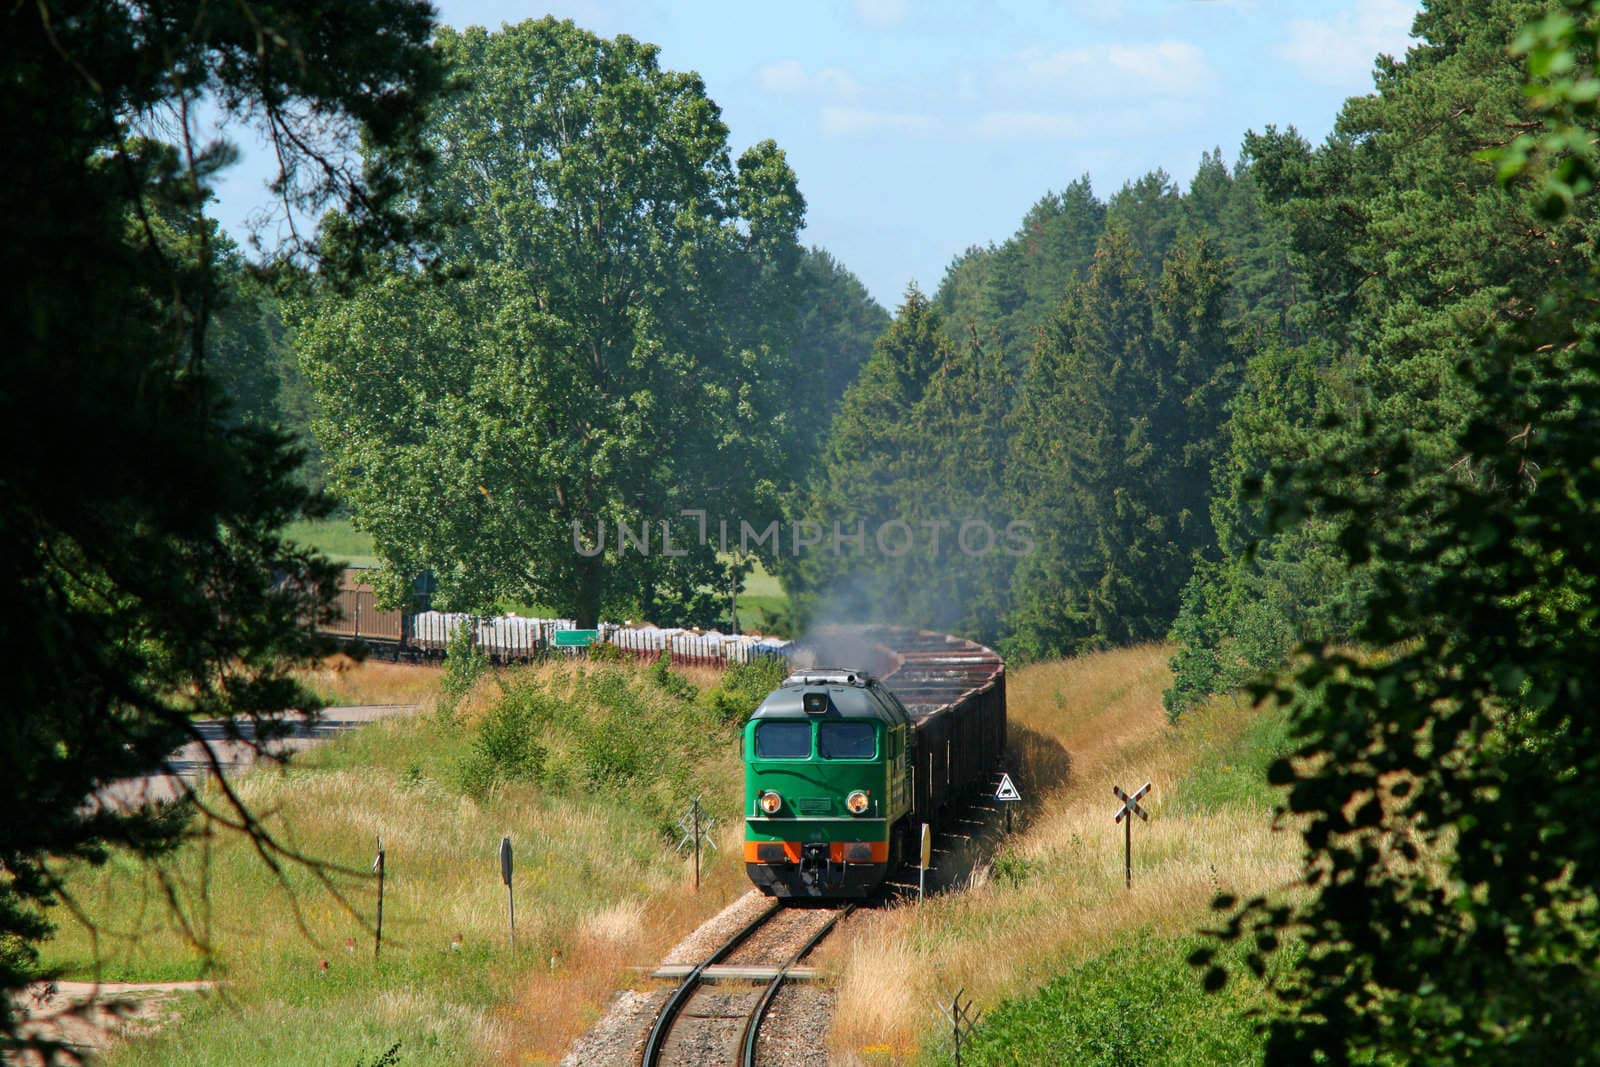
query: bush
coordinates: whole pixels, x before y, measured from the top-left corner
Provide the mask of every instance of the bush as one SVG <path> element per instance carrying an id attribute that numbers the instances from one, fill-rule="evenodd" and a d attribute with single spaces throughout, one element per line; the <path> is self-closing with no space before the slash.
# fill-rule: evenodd
<path id="1" fill-rule="evenodd" d="M 476 642 L 476 618 L 470 618 L 454 631 L 448 642 L 440 686 L 441 693 L 440 710 L 447 717 L 451 716 L 461 700 L 469 693 L 489 668 L 489 659 Z"/>
<path id="2" fill-rule="evenodd" d="M 780 685 L 788 673 L 789 667 L 787 660 L 770 657 L 758 657 L 746 663 L 734 664 L 727 669 L 720 684 L 709 693 L 707 707 L 719 723 L 744 722 L 766 696 Z"/>
<path id="3" fill-rule="evenodd" d="M 649 670 L 649 678 L 659 689 L 678 700 L 693 701 L 698 695 L 698 689 L 686 679 L 670 671 L 671 661 L 671 653 L 664 648 Z"/>
<path id="4" fill-rule="evenodd" d="M 471 752 L 461 767 L 461 784 L 466 793 L 483 799 L 497 783 L 538 780 L 542 772 L 546 751 L 538 736 L 554 716 L 555 710 L 548 696 L 535 684 L 502 684 L 502 698 L 479 723 Z"/>

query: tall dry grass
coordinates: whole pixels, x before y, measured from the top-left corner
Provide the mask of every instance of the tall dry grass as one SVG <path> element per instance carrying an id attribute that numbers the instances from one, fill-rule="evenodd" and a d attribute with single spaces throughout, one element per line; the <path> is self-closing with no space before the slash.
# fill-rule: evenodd
<path id="1" fill-rule="evenodd" d="M 331 706 L 379 704 L 431 704 L 439 697 L 441 672 L 437 665 L 396 663 L 373 659 L 358 661 L 342 653 L 323 658 L 312 668 L 298 672 L 297 677 Z"/>
<path id="2" fill-rule="evenodd" d="M 709 857 L 699 893 L 692 892 L 690 859 L 671 852 L 657 812 L 631 802 L 634 786 L 501 782 L 479 797 L 464 792 L 455 776 L 500 688 L 487 678 L 448 717 L 432 711 L 372 724 L 300 757 L 286 770 L 263 770 L 237 780 L 240 795 L 282 842 L 350 870 L 332 877 L 343 904 L 303 868 L 290 866 L 276 879 L 237 834 L 198 839 L 163 866 L 166 879 L 120 854 L 102 868 L 68 871 L 68 886 L 92 930 L 59 913 L 60 936 L 47 946 L 48 960 L 76 976 L 151 980 L 195 977 L 205 958 L 194 942 L 204 940 L 214 951 L 209 975 L 226 979 L 227 1001 L 186 1014 L 181 1030 L 124 1045 L 109 1060 L 116 1064 L 343 1063 L 369 1061 L 399 1039 L 405 1064 L 554 1062 L 599 1013 L 616 987 L 638 982 L 669 946 L 748 888 L 740 862 L 738 820 L 726 819 L 720 853 Z M 737 811 L 740 772 L 731 726 L 703 726 L 706 711 L 664 693 L 640 667 L 611 666 L 650 721 L 682 722 L 651 756 L 659 763 L 692 762 L 682 785 L 700 790 L 713 811 Z M 515 671 L 518 684 L 540 684 L 568 707 L 557 727 L 581 737 L 587 717 L 606 713 L 579 699 L 579 670 L 595 679 L 594 666 L 554 664 Z M 406 691 L 412 669 L 366 663 L 367 682 L 348 685 L 347 693 L 392 698 Z M 516 858 L 516 951 L 507 942 L 507 896 L 495 855 L 502 833 L 512 834 Z M 382 961 L 372 959 L 376 884 L 368 871 L 379 835 L 387 852 Z M 721 676 L 697 674 L 702 686 Z"/>
<path id="3" fill-rule="evenodd" d="M 978 873 L 970 890 L 864 915 L 848 938 L 825 947 L 821 959 L 837 976 L 839 997 L 830 1040 L 833 1063 L 897 1062 L 915 1056 L 935 1005 L 961 987 L 981 1005 L 1028 993 L 1068 964 L 1104 951 L 1137 930 L 1176 935 L 1202 926 L 1217 892 L 1255 893 L 1287 885 L 1297 873 L 1298 839 L 1271 829 L 1269 809 L 1252 803 L 1205 810 L 1165 805 L 1178 783 L 1223 742 L 1247 729 L 1258 712 L 1247 705 L 1220 699 L 1177 729 L 1168 726 L 1161 700 L 1171 648 L 1151 645 L 1022 668 L 1007 680 L 1013 751 L 1010 758 L 1028 802 L 1022 826 L 1005 848 L 1028 864 L 1019 886 Z M 1113 784 L 1131 791 L 1149 780 L 1154 788 L 1143 803 L 1152 819 L 1134 827 L 1134 887 L 1123 886 L 1123 827 L 1114 823 Z"/>

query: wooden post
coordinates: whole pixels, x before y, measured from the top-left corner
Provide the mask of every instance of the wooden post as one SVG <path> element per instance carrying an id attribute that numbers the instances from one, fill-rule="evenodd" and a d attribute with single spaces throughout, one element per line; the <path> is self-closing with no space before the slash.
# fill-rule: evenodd
<path id="1" fill-rule="evenodd" d="M 377 838 L 377 852 L 373 867 L 378 879 L 378 891 L 375 933 L 375 961 L 381 957 L 381 947 L 383 920 L 383 910 L 385 879 L 385 852 L 380 834 Z"/>
<path id="2" fill-rule="evenodd" d="M 1131 796 L 1117 786 L 1113 785 L 1113 794 L 1124 802 L 1115 816 L 1115 821 L 1124 824 L 1125 832 L 1125 887 L 1131 891 L 1131 830 L 1132 818 L 1135 814 L 1143 820 L 1148 821 L 1148 815 L 1137 802 L 1152 789 L 1152 784 L 1148 782 Z"/>
<path id="3" fill-rule="evenodd" d="M 1127 889 L 1131 890 L 1131 819 L 1124 819 L 1125 837 L 1125 884 Z"/>

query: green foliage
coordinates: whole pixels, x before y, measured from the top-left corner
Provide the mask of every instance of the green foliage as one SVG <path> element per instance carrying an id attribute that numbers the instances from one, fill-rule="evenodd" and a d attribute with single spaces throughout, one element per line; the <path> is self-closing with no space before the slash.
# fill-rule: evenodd
<path id="1" fill-rule="evenodd" d="M 774 657 L 756 657 L 744 663 L 736 663 L 726 669 L 719 684 L 708 692 L 706 702 L 709 711 L 718 722 L 726 724 L 743 724 L 770 692 L 778 688 L 788 673 L 788 661 Z"/>
<path id="2" fill-rule="evenodd" d="M 1351 564 L 1372 565 L 1376 582 L 1356 638 L 1379 653 L 1358 657 L 1315 646 L 1291 679 L 1259 689 L 1289 703 L 1295 752 L 1269 769 L 1303 831 L 1306 893 L 1281 904 L 1258 899 L 1232 911 L 1220 936 L 1253 948 L 1244 965 L 1255 970 L 1286 934 L 1306 942 L 1306 957 L 1271 983 L 1278 1000 L 1265 1050 L 1268 1063 L 1391 1061 L 1434 1064 L 1600 1061 L 1594 1006 L 1600 1002 L 1600 915 L 1592 888 L 1600 878 L 1600 833 L 1592 819 L 1600 762 L 1593 664 L 1600 661 L 1599 459 L 1594 413 L 1600 409 L 1600 280 L 1589 263 L 1584 279 L 1569 286 L 1543 277 L 1539 295 L 1523 298 L 1535 313 L 1467 349 L 1453 376 L 1461 419 L 1449 442 L 1460 476 L 1441 481 L 1435 468 L 1436 440 L 1364 440 L 1283 477 L 1277 499 L 1280 522 L 1318 509 L 1343 518 L 1340 546 Z M 1438 52 L 1451 54 L 1474 41 L 1473 28 L 1495 40 L 1506 27 L 1469 22 L 1443 5 L 1430 5 L 1421 20 Z M 1339 493 L 1354 475 L 1377 470 L 1384 496 Z M 1564 273 L 1590 254 L 1553 241 Z M 1412 523 L 1393 523 L 1384 499 L 1408 501 Z M 1550 230 L 1570 240 L 1584 220 L 1571 218 Z M 1545 76 L 1563 65 L 1546 55 L 1532 73 Z M 1579 98 L 1600 93 L 1585 67 Z M 1207 982 L 1221 983 L 1228 968 L 1213 967 Z M 1518 9 L 1524 19 L 1544 14 L 1540 7 Z"/>
<path id="3" fill-rule="evenodd" d="M 398 1041 L 389 1046 L 386 1050 L 371 1061 L 370 1067 L 397 1067 L 400 1062 L 399 1050 L 402 1043 Z M 358 1059 L 355 1067 L 369 1067 L 366 1059 Z"/>
<path id="4" fill-rule="evenodd" d="M 448 640 L 440 686 L 440 711 L 450 716 L 461 700 L 469 694 L 490 667 L 489 658 L 477 642 L 477 619 L 469 616 L 453 632 Z"/>
<path id="5" fill-rule="evenodd" d="M 546 759 L 546 749 L 540 738 L 550 723 L 558 718 L 558 710 L 552 697 L 541 688 L 522 679 L 501 682 L 501 698 L 477 724 L 471 752 L 461 764 L 459 774 L 463 790 L 482 801 L 497 784 L 508 782 L 531 782 L 539 779 Z"/>
<path id="6" fill-rule="evenodd" d="M 1016 548 L 1008 540 L 1001 472 L 1005 454 L 1003 421 L 1013 390 L 1001 353 L 976 342 L 956 345 L 947 338 L 940 311 L 912 287 L 889 330 L 878 341 L 859 378 L 846 393 L 832 427 L 822 462 L 797 518 L 820 532 L 821 543 L 800 557 L 783 560 L 783 573 L 804 618 L 811 622 L 878 621 L 954 629 L 991 637 L 1004 610 L 1000 602 Z"/>
<path id="7" fill-rule="evenodd" d="M 9 1044 L 17 1023 L 11 992 L 31 978 L 61 862 L 104 863 L 112 846 L 161 859 L 183 839 L 192 806 L 118 813 L 85 801 L 106 783 L 156 770 L 177 745 L 197 737 L 193 717 L 246 715 L 266 738 L 284 708 L 317 706 L 286 669 L 318 651 L 302 623 L 327 607 L 332 576 L 326 561 L 281 539 L 284 523 L 328 510 L 296 480 L 301 457 L 288 438 L 246 415 L 267 401 L 267 375 L 247 383 L 235 355 L 260 349 L 237 261 L 203 211 L 216 177 L 237 155 L 229 143 L 204 143 L 190 121 L 204 99 L 243 122 L 257 121 L 276 147 L 285 199 L 313 213 L 340 202 L 351 220 L 340 250 L 303 245 L 287 250 L 338 280 L 376 247 L 412 235 L 398 155 L 410 155 L 424 107 L 441 80 L 431 48 L 433 9 L 418 0 L 349 5 L 293 1 L 220 5 L 184 0 L 171 4 L 10 6 L 0 17 L 8 84 L 0 99 L 0 131 L 29 157 L 0 187 L 7 260 L 27 267 L 0 303 L 7 349 L 0 426 L 10 463 L 0 499 L 0 642 L 13 660 L 0 709 L 0 1044 Z M 298 858 L 242 810 L 225 802 L 220 821 L 247 829 L 264 854 L 292 868 Z M 359 173 L 340 165 L 339 132 L 364 133 L 372 165 Z M 231 413 L 223 390 L 238 393 Z"/>
<path id="8" fill-rule="evenodd" d="M 664 648 L 649 669 L 649 677 L 653 684 L 673 698 L 684 701 L 693 701 L 698 695 L 698 690 L 691 682 L 671 670 L 671 653 Z"/>
<path id="9" fill-rule="evenodd" d="M 1206 513 L 1212 454 L 1237 355 L 1224 327 L 1227 274 L 1203 239 L 1175 248 L 1153 283 L 1139 271 L 1139 249 L 1129 233 L 1113 225 L 1102 240 L 1094 266 L 1039 337 L 1011 419 L 1015 429 L 1007 475 L 1021 515 L 1039 532 L 1039 549 L 1021 562 L 1013 578 L 1014 615 L 1007 650 L 1027 659 L 1162 635 L 1171 623 L 1194 557 L 1211 543 Z"/>
<path id="10" fill-rule="evenodd" d="M 1063 1063 L 1079 1067 L 1188 1067 L 1193 1064 L 1245 1066 L 1260 1062 L 1262 1042 L 1248 1013 L 1263 1001 L 1259 990 L 1253 988 L 1230 998 L 1209 997 L 1184 959 L 1204 943 L 1198 938 L 1174 938 L 1141 933 L 1135 940 L 1070 967 L 1030 996 L 993 1006 L 981 1021 L 972 1043 L 963 1050 L 962 1064 L 982 1065 Z M 937 1062 L 950 1063 L 947 1047 Z"/>
<path id="11" fill-rule="evenodd" d="M 764 661 L 730 668 L 721 684 L 701 697 L 692 685 L 666 670 L 663 661 L 641 669 L 635 662 L 596 662 L 593 658 L 580 667 L 541 679 L 534 669 L 502 671 L 497 677 L 500 695 L 469 732 L 466 744 L 454 741 L 454 730 L 446 730 L 440 752 L 427 762 L 435 775 L 482 803 L 499 790 L 519 783 L 532 784 L 553 795 L 588 795 L 597 792 L 640 809 L 664 828 L 669 826 L 687 797 L 703 790 L 696 770 L 717 747 L 733 742 L 733 729 L 782 678 L 781 661 Z M 749 705 L 735 715 L 729 710 L 747 699 Z M 767 663 L 780 664 L 776 673 Z"/>
<path id="12" fill-rule="evenodd" d="M 1183 642 L 1168 710 L 1178 713 L 1208 692 L 1238 685 L 1258 669 L 1276 670 L 1296 640 L 1348 640 L 1380 570 L 1400 567 L 1400 559 L 1352 563 L 1340 542 L 1358 536 L 1342 513 L 1320 514 L 1312 503 L 1308 522 L 1264 528 L 1264 502 L 1273 496 L 1272 470 L 1366 447 L 1369 466 L 1352 465 L 1329 498 L 1374 498 L 1370 521 L 1424 540 L 1448 482 L 1467 473 L 1459 440 L 1479 401 L 1455 368 L 1465 351 L 1529 318 L 1540 294 L 1571 284 L 1587 272 L 1600 217 L 1589 203 L 1558 219 L 1549 212 L 1584 179 L 1567 165 L 1592 154 L 1589 145 L 1567 154 L 1575 123 L 1594 123 L 1588 102 L 1560 103 L 1588 58 L 1557 71 L 1551 55 L 1566 40 L 1582 55 L 1593 31 L 1538 0 L 1506 0 L 1487 7 L 1439 0 L 1425 5 L 1415 24 L 1421 40 L 1402 61 L 1380 60 L 1375 94 L 1348 100 L 1327 143 L 1314 148 L 1293 130 L 1252 133 L 1245 140 L 1250 172 L 1275 219 L 1288 228 L 1290 265 L 1307 282 L 1278 342 L 1268 337 L 1230 414 L 1228 450 L 1215 472 L 1213 519 L 1219 538 L 1218 568 L 1192 590 L 1175 638 Z M 1379 481 L 1387 449 L 1403 438 L 1415 459 L 1411 478 L 1398 487 Z M 1536 86 L 1528 93 L 1511 45 L 1533 52 Z M 1412 558 L 1419 575 L 1392 575 L 1401 584 L 1433 581 L 1439 562 Z M 1500 183 L 1488 162 L 1498 159 L 1511 185 Z"/>
<path id="13" fill-rule="evenodd" d="M 873 300 L 859 280 L 825 250 L 813 248 L 804 252 L 799 260 L 796 281 L 801 296 L 793 343 L 797 386 L 787 414 L 796 423 L 797 450 L 810 461 L 819 458 L 832 418 L 844 395 L 872 351 L 873 343 L 889 325 L 890 315 Z"/>
<path id="14" fill-rule="evenodd" d="M 1007 850 L 1002 852 L 996 857 L 992 866 L 992 872 L 998 878 L 1004 879 L 1014 891 L 1033 873 L 1034 863 L 1013 851 Z"/>
<path id="15" fill-rule="evenodd" d="M 440 31 L 438 48 L 466 84 L 435 111 L 426 135 L 435 157 L 424 170 L 426 205 L 461 222 L 442 241 L 441 253 L 471 275 L 440 284 L 401 268 L 344 299 L 300 306 L 295 344 L 325 410 L 318 432 L 329 451 L 334 485 L 346 496 L 388 567 L 393 598 L 423 570 L 438 578 L 437 603 L 478 611 L 505 597 L 532 600 L 591 627 L 602 613 L 706 621 L 718 611 L 715 536 L 697 544 L 685 508 L 729 517 L 772 514 L 789 467 L 793 428 L 784 413 L 793 373 L 788 357 L 801 293 L 795 279 L 804 204 L 782 152 L 769 140 L 731 160 L 725 127 L 697 75 L 661 70 L 656 47 L 622 36 L 609 41 L 549 17 L 489 31 Z M 617 522 L 653 534 L 649 555 L 618 545 Z M 662 550 L 663 521 L 674 522 L 674 556 Z"/>

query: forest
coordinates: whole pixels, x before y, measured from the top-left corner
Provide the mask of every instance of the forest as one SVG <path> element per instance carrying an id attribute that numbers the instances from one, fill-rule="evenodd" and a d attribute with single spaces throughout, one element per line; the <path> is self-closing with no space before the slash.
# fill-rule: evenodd
<path id="1" fill-rule="evenodd" d="M 183 826 L 151 813 L 80 818 L 75 799 L 162 756 L 194 714 L 271 716 L 300 698 L 287 667 L 320 651 L 296 621 L 327 607 L 333 567 L 281 533 L 290 520 L 340 513 L 371 537 L 392 602 L 430 574 L 437 606 L 480 613 L 518 602 L 577 619 L 726 627 L 726 590 L 759 562 L 785 585 L 795 632 L 830 622 L 889 621 L 970 636 L 1020 664 L 1167 639 L 1177 647 L 1165 707 L 1175 727 L 1214 694 L 1237 692 L 1288 709 L 1294 753 L 1269 770 L 1305 842 L 1302 897 L 1218 901 L 1214 945 L 1238 942 L 1258 976 L 1291 938 L 1298 954 L 1275 974 L 1267 1061 L 1469 1063 L 1548 1055 L 1600 1062 L 1600 831 L 1590 817 L 1600 770 L 1593 664 L 1600 662 L 1600 407 L 1596 173 L 1598 1 L 1427 0 L 1405 56 L 1377 58 L 1373 92 L 1347 100 L 1322 144 L 1270 125 L 1202 157 L 1186 179 L 1157 170 L 1110 191 L 1081 176 L 1042 194 L 1009 235 L 957 256 L 931 293 L 911 287 L 891 313 L 826 249 L 803 246 L 804 180 L 771 140 L 734 155 L 717 106 L 696 74 L 664 69 L 654 45 L 548 18 L 490 30 L 437 27 L 427 4 L 391 0 L 332 18 L 319 3 L 252 3 L 249 19 L 194 2 L 147 24 L 137 3 L 55 22 L 21 6 L 5 15 L 19 76 L 0 109 L 10 140 L 39 147 L 4 189 L 8 258 L 34 267 L 7 295 L 9 455 L 0 526 L 8 572 L 0 641 L 34 667 L 8 680 L 0 739 L 0 811 L 53 813 L 0 831 L 0 989 L 18 988 L 34 973 L 55 856 L 172 850 Z M 186 107 L 202 92 L 264 122 L 285 161 L 278 191 L 321 225 L 265 263 L 230 241 L 206 214 L 210 176 L 232 161 L 228 146 L 163 141 L 128 116 Z M 705 535 L 707 517 L 784 533 L 747 553 Z M 642 552 L 606 530 L 670 530 L 677 551 Z M 364 130 L 359 160 L 340 159 L 323 140 L 337 127 Z M 1210 989 L 1230 980 L 1209 946 L 1190 959 Z M 237 804 L 219 816 L 259 831 Z"/>

